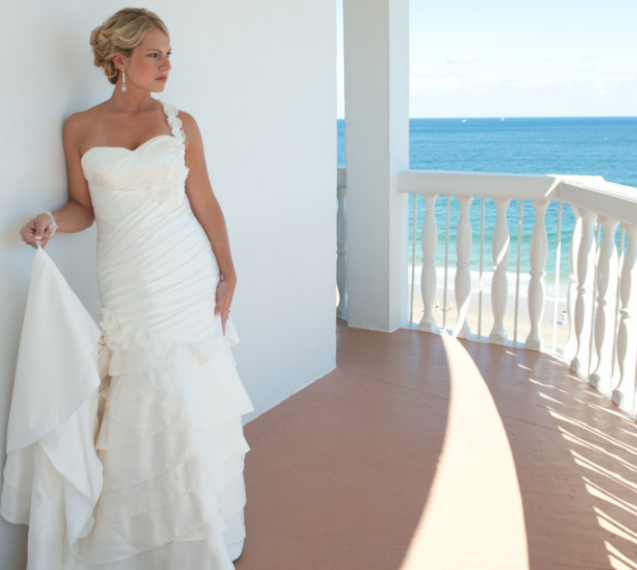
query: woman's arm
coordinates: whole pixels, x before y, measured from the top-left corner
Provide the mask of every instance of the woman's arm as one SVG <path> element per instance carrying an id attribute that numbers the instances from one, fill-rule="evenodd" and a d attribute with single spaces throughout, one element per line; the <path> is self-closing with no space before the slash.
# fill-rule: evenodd
<path id="1" fill-rule="evenodd" d="M 72 115 L 66 120 L 63 133 L 63 141 L 67 167 L 69 199 L 66 205 L 52 213 L 57 224 L 57 232 L 68 233 L 79 232 L 91 226 L 94 220 L 94 215 L 87 183 L 84 176 L 80 160 L 79 143 L 84 125 L 84 121 L 81 114 L 77 113 Z M 36 247 L 36 239 L 40 239 L 43 247 L 50 241 L 52 229 L 48 215 L 44 214 L 39 214 L 25 225 L 20 232 L 23 240 L 28 244 Z"/>
<path id="2" fill-rule="evenodd" d="M 220 284 L 217 293 L 217 312 L 222 314 L 222 320 L 225 333 L 225 324 L 237 279 L 231 254 L 228 234 L 224 216 L 212 189 L 207 170 L 202 138 L 197 124 L 193 117 L 184 111 L 179 111 L 179 117 L 182 121 L 187 144 L 186 149 L 186 165 L 189 169 L 186 185 L 186 193 L 194 214 L 202 226 L 210 241 L 221 272 L 223 280 Z"/>

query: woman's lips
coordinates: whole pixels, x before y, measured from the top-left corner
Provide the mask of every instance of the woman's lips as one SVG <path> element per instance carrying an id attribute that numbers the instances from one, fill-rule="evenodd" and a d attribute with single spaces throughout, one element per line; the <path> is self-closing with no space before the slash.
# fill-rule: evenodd
<path id="1" fill-rule="evenodd" d="M 167 81 L 167 77 L 161 77 L 156 79 L 159 81 L 160 81 L 164 82 Z"/>

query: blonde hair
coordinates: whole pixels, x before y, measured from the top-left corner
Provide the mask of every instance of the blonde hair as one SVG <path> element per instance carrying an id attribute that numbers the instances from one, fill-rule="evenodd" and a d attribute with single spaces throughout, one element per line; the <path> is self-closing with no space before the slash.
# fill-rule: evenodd
<path id="1" fill-rule="evenodd" d="M 96 67 L 103 67 L 105 75 L 112 84 L 116 84 L 119 76 L 119 70 L 111 60 L 118 53 L 130 58 L 134 48 L 142 42 L 145 35 L 151 29 L 160 29 L 169 37 L 169 33 L 165 24 L 154 12 L 141 8 L 125 8 L 120 10 L 91 32 L 90 41 L 94 56 L 94 63 Z"/>

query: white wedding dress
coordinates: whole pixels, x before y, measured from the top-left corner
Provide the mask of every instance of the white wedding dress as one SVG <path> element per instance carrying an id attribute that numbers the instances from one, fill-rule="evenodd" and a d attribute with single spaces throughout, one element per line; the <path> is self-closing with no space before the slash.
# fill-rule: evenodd
<path id="1" fill-rule="evenodd" d="M 186 175 L 184 134 L 174 105 L 161 102 L 173 134 L 154 137 L 133 151 L 118 147 L 93 147 L 82 156 L 82 165 L 89 187 L 98 228 L 97 261 L 101 321 L 97 327 L 43 249 L 36 253 L 18 361 L 8 429 L 7 455 L 0 513 L 15 524 L 29 524 L 28 570 L 167 570 L 183 569 L 230 570 L 243 548 L 245 529 L 243 514 L 246 497 L 243 474 L 244 457 L 249 447 L 243 435 L 241 416 L 255 409 L 241 382 L 229 347 L 239 341 L 232 320 L 228 320 L 224 336 L 220 317 L 214 314 L 216 288 L 220 279 L 219 268 L 208 237 L 192 211 L 185 192 Z"/>

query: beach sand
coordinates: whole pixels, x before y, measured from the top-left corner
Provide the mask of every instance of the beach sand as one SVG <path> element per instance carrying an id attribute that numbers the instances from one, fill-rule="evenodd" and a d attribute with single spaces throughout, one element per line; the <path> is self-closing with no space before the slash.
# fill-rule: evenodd
<path id="1" fill-rule="evenodd" d="M 547 294 L 541 324 L 541 334 L 544 350 L 561 354 L 569 335 L 569 327 L 565 313 L 566 299 L 557 299 L 557 318 L 554 320 L 554 298 Z M 480 297 L 479 292 L 474 290 L 471 294 L 471 298 L 467 314 L 467 322 L 471 331 L 467 338 L 487 342 L 494 322 L 491 306 L 491 292 L 487 290 L 482 292 L 482 318 L 480 319 L 479 301 Z M 517 347 L 523 347 L 531 328 L 528 313 L 528 298 L 520 293 L 518 302 L 517 337 L 515 327 L 516 316 L 515 303 L 515 294 L 509 294 L 504 320 L 504 327 L 507 334 L 507 344 L 513 345 L 515 339 Z M 434 308 L 434 316 L 439 329 L 445 328 L 450 334 L 459 318 L 452 284 L 447 291 L 447 305 L 446 319 L 443 311 L 444 289 L 439 287 L 435 298 L 438 308 Z M 412 317 L 412 328 L 417 329 L 424 313 L 420 285 L 417 281 L 414 285 L 414 294 L 413 311 L 410 305 L 410 313 Z M 336 290 L 336 305 L 339 301 L 338 289 Z"/>
<path id="2" fill-rule="evenodd" d="M 564 321 L 565 300 L 557 300 L 558 307 L 557 318 L 554 327 L 553 299 L 547 299 L 545 303 L 545 309 L 542 317 L 540 331 L 544 349 L 561 353 L 569 335 L 569 328 L 568 323 Z M 471 295 L 471 299 L 467 315 L 467 321 L 471 334 L 467 337 L 487 342 L 494 323 L 491 306 L 490 291 L 482 294 L 482 318 L 480 323 L 479 313 L 479 294 L 474 291 Z M 507 340 L 511 342 L 517 340 L 516 346 L 523 346 L 531 329 L 528 313 L 528 301 L 526 297 L 520 296 L 518 304 L 518 316 L 517 339 L 515 327 L 515 295 L 509 295 L 504 320 L 504 327 L 507 334 Z M 434 309 L 434 316 L 438 327 L 445 328 L 450 334 L 457 322 L 458 313 L 453 291 L 448 289 L 447 298 L 447 309 L 446 320 L 443 310 L 443 292 L 440 288 L 435 298 L 439 300 L 439 308 Z M 417 328 L 423 315 L 423 304 L 421 295 L 419 290 L 414 292 L 413 317 L 413 328 Z"/>

